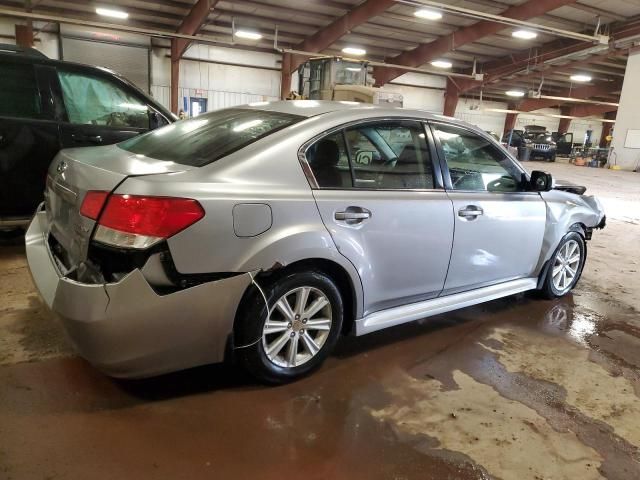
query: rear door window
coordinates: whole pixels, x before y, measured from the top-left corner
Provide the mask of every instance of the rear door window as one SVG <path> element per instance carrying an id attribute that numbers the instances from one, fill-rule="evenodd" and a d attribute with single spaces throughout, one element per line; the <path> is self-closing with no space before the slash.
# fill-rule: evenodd
<path id="1" fill-rule="evenodd" d="M 354 188 L 388 190 L 434 189 L 433 166 L 422 125 L 417 122 L 403 120 L 375 122 L 354 126 L 330 135 L 318 141 L 307 150 L 307 159 L 319 188 Z"/>
<path id="2" fill-rule="evenodd" d="M 166 160 L 190 166 L 203 166 L 223 157 L 281 129 L 303 120 L 306 117 L 276 112 L 235 108 L 212 112 L 187 120 L 178 122 L 118 144 L 120 148 L 135 153 L 162 160 Z"/>
<path id="3" fill-rule="evenodd" d="M 149 107 L 143 102 L 116 83 L 105 78 L 73 71 L 66 71 L 58 69 L 58 74 L 69 121 L 74 124 L 87 125 L 96 125 L 120 128 L 125 127 L 149 130 Z"/>
<path id="4" fill-rule="evenodd" d="M 6 117 L 32 118 L 39 119 L 44 117 L 42 111 L 40 98 L 36 80 L 34 68 L 32 65 L 19 63 L 4 62 L 0 67 L 0 115 Z"/>

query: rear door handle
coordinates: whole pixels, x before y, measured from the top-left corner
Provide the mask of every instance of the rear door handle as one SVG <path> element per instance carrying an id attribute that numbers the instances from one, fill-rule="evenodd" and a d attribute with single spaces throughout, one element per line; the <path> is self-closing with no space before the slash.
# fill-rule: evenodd
<path id="1" fill-rule="evenodd" d="M 334 218 L 339 221 L 343 221 L 349 224 L 355 224 L 360 223 L 367 219 L 371 218 L 371 212 L 368 210 L 361 207 L 348 207 L 345 211 L 341 211 L 335 212 Z"/>
<path id="2" fill-rule="evenodd" d="M 469 217 L 474 218 L 476 217 L 484 214 L 483 209 L 474 205 L 468 205 L 458 211 L 458 215 L 461 217 Z"/>

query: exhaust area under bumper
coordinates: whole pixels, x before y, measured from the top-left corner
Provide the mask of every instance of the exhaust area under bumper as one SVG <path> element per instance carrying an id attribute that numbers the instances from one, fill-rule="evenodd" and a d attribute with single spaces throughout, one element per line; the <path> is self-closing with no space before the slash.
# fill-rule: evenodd
<path id="1" fill-rule="evenodd" d="M 103 372 L 111 376 L 125 378 L 142 378 L 205 364 L 219 362 L 224 359 L 227 340 L 232 331 L 237 307 L 247 287 L 251 282 L 251 274 L 244 273 L 228 278 L 206 283 L 165 295 L 157 295 L 138 268 L 118 282 L 102 284 L 86 284 L 64 277 L 60 272 L 47 240 L 49 229 L 45 211 L 35 214 L 25 237 L 28 263 L 35 284 L 45 302 L 58 315 L 71 342 L 79 354 Z"/>

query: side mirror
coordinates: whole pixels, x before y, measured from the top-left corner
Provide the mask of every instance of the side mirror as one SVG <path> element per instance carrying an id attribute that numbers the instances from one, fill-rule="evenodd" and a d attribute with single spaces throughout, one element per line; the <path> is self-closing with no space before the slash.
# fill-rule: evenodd
<path id="1" fill-rule="evenodd" d="M 529 183 L 531 191 L 539 191 L 537 192 L 550 191 L 553 187 L 553 180 L 552 175 L 546 172 L 540 171 L 533 171 Z"/>

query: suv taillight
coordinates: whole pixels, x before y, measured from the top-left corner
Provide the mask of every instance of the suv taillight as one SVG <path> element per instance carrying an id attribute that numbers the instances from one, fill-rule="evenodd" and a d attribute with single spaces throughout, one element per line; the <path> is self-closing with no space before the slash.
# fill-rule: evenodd
<path id="1" fill-rule="evenodd" d="M 87 213 L 102 212 L 98 218 L 98 227 L 95 233 L 94 240 L 112 246 L 141 249 L 149 247 L 160 241 L 176 234 L 198 221 L 204 217 L 204 211 L 201 205 L 196 200 L 184 198 L 144 196 L 114 194 L 107 197 L 105 206 L 103 201 L 99 208 L 93 205 L 99 203 L 99 194 L 104 193 L 89 191 L 85 197 L 81 210 Z"/>

